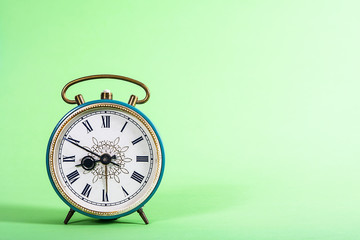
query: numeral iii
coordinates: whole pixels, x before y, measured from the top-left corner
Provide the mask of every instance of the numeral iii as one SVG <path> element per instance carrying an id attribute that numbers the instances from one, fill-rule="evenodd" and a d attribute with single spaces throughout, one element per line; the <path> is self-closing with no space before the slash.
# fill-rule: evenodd
<path id="1" fill-rule="evenodd" d="M 148 162 L 148 156 L 137 156 L 136 159 L 137 162 Z"/>

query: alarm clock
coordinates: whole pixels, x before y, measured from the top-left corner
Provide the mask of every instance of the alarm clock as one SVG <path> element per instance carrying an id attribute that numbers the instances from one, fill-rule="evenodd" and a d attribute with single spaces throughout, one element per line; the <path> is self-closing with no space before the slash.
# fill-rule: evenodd
<path id="1" fill-rule="evenodd" d="M 51 183 L 58 196 L 71 208 L 64 221 L 66 225 L 72 216 L 76 212 L 95 218 L 104 219 L 116 219 L 137 211 L 145 223 L 149 223 L 142 207 L 150 200 L 159 186 L 163 174 L 165 159 L 163 145 L 158 132 L 148 117 L 135 107 L 135 105 L 144 103 L 149 99 L 150 95 L 148 88 L 141 82 L 124 76 L 105 74 L 107 75 L 93 75 L 75 79 L 64 86 L 61 93 L 63 99 L 66 103 L 78 105 L 62 117 L 54 129 L 48 143 L 46 159 L 47 172 Z M 146 95 L 144 99 L 140 100 L 133 94 L 127 103 L 112 99 L 112 93 L 108 90 L 103 91 L 99 100 L 86 102 L 81 94 L 75 96 L 75 100 L 71 100 L 66 97 L 66 91 L 71 86 L 82 81 L 108 78 L 130 82 L 142 87 L 145 91 Z"/>

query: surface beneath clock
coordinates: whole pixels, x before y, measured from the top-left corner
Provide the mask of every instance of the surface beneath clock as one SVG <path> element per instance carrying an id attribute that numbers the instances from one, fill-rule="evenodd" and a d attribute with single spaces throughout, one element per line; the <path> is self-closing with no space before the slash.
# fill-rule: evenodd
<path id="1" fill-rule="evenodd" d="M 273 239 L 294 240 L 313 239 L 352 239 L 353 232 L 357 232 L 356 215 L 352 218 L 348 218 L 354 210 L 351 204 L 346 205 L 343 203 L 351 203 L 351 199 L 347 199 L 346 191 L 341 195 L 334 194 L 333 189 L 342 187 L 334 181 L 326 188 L 317 189 L 320 185 L 313 186 L 311 190 L 305 190 L 310 181 L 305 180 L 294 185 L 281 184 L 276 188 L 269 189 L 266 183 L 235 185 L 185 185 L 169 186 L 164 180 L 164 185 L 144 209 L 150 221 L 150 225 L 145 225 L 137 213 L 112 221 L 97 220 L 75 213 L 67 226 L 62 223 L 68 209 L 55 197 L 49 200 L 55 204 L 43 206 L 8 204 L 0 203 L 0 221 L 1 239 L 20 239 L 35 235 L 37 239 L 102 239 L 105 235 L 107 239 L 116 239 L 120 237 L 124 239 Z M 310 200 L 307 194 L 313 195 Z"/>

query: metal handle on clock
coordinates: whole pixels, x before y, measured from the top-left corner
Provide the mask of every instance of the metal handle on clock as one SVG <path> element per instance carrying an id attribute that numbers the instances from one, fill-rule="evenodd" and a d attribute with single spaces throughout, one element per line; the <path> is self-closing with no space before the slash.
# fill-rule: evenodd
<path id="1" fill-rule="evenodd" d="M 133 104 L 142 104 L 148 101 L 150 94 L 148 89 L 146 85 L 134 79 L 123 76 L 118 75 L 106 74 L 101 74 L 99 75 L 92 75 L 79 78 L 73 80 L 65 85 L 61 92 L 62 99 L 67 103 L 70 104 L 78 104 L 82 102 L 84 102 L 83 98 L 81 94 L 75 96 L 75 100 L 71 100 L 66 97 L 66 92 L 70 86 L 80 82 L 95 79 L 100 79 L 105 78 L 116 79 L 125 81 L 133 83 L 143 88 L 146 94 L 146 95 L 143 99 L 139 100 L 134 95 Z"/>

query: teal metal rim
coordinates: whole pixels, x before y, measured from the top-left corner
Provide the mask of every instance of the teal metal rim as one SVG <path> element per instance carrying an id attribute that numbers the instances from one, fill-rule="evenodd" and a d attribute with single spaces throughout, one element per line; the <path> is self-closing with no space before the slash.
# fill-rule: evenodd
<path id="1" fill-rule="evenodd" d="M 102 99 L 104 100 L 96 100 L 87 102 L 76 107 L 71 110 L 66 114 L 60 120 L 55 127 L 51 135 L 47 146 L 46 159 L 46 166 L 49 179 L 53 188 L 57 194 L 69 207 L 75 211 L 90 217 L 101 219 L 114 219 L 122 217 L 130 214 L 136 211 L 144 206 L 152 197 L 157 190 L 159 186 L 163 176 L 165 164 L 165 154 L 163 145 L 159 134 L 157 130 L 154 125 L 146 115 L 136 108 L 130 105 L 120 101 L 114 100 Z M 64 120 L 70 115 L 74 112 L 81 108 L 93 104 L 97 103 L 112 103 L 121 105 L 127 107 L 136 112 L 144 118 L 150 125 L 154 131 L 159 141 L 161 152 L 162 157 L 161 162 L 161 169 L 159 178 L 155 187 L 151 193 L 140 205 L 133 209 L 127 212 L 118 215 L 108 216 L 102 216 L 90 214 L 83 211 L 77 208 L 67 201 L 60 193 L 56 187 L 51 176 L 49 162 L 49 155 L 51 143 L 55 133 Z"/>

